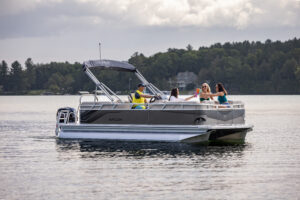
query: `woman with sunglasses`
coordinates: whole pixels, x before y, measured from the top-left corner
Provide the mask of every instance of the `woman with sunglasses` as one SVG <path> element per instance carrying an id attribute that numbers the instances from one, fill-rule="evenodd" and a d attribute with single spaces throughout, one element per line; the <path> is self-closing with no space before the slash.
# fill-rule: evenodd
<path id="1" fill-rule="evenodd" d="M 208 84 L 207 83 L 203 83 L 201 87 L 202 91 L 201 89 L 200 98 L 200 103 L 203 103 L 205 101 L 209 101 L 211 98 L 213 101 L 213 97 L 211 95 L 211 90 Z"/>

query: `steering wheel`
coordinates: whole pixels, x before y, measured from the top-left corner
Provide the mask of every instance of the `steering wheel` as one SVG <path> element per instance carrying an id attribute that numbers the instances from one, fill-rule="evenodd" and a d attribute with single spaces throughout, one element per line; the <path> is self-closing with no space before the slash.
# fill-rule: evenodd
<path id="1" fill-rule="evenodd" d="M 154 95 L 153 98 L 152 96 L 149 102 L 152 103 L 156 101 L 156 99 Z"/>
<path id="2" fill-rule="evenodd" d="M 151 98 L 149 102 L 152 103 L 156 101 L 157 100 L 158 100 L 162 98 L 159 96 L 155 96 L 151 97 Z"/>

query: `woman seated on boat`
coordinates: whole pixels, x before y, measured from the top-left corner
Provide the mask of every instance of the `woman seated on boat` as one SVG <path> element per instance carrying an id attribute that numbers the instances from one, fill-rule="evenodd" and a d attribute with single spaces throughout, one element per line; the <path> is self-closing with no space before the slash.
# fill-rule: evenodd
<path id="1" fill-rule="evenodd" d="M 195 97 L 195 95 L 193 95 L 184 99 L 182 98 L 177 97 L 179 96 L 179 90 L 178 88 L 174 88 L 171 90 L 171 94 L 169 98 L 169 101 L 174 102 L 188 101 L 189 100 Z"/>
<path id="2" fill-rule="evenodd" d="M 213 97 L 211 95 L 211 90 L 208 84 L 207 83 L 203 83 L 201 87 L 202 91 L 201 89 L 200 98 L 200 103 L 203 103 L 205 101 L 209 101 L 211 98 L 213 101 Z"/>
<path id="3" fill-rule="evenodd" d="M 227 91 L 226 90 L 222 84 L 221 83 L 217 83 L 215 87 L 216 87 L 216 93 L 212 94 L 211 93 L 211 97 L 217 96 L 218 98 L 218 103 L 224 105 L 228 105 L 229 107 L 228 99 L 227 101 L 226 95 L 228 95 Z"/>
<path id="4" fill-rule="evenodd" d="M 147 95 L 143 93 L 144 89 L 145 89 L 145 85 L 141 83 L 139 84 L 138 85 L 138 91 L 137 89 L 132 97 L 132 103 L 137 103 L 132 106 L 133 109 L 146 109 L 146 105 L 145 107 L 144 103 L 148 103 L 147 102 L 146 98 L 150 98 L 154 97 L 151 95 Z"/>

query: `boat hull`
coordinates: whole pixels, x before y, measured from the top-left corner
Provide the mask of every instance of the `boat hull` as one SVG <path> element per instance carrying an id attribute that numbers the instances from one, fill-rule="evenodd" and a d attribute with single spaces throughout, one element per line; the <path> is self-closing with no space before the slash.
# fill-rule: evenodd
<path id="1" fill-rule="evenodd" d="M 211 144 L 220 144 L 224 143 L 229 144 L 241 144 L 245 142 L 245 140 L 247 132 L 251 131 L 253 127 L 254 126 L 247 126 L 247 125 L 243 127 L 227 128 L 229 129 L 223 128 L 211 130 L 211 134 L 210 135 L 209 140 Z"/>
<path id="2" fill-rule="evenodd" d="M 64 139 L 96 139 L 119 140 L 142 141 L 178 142 L 190 143 L 194 144 L 201 143 L 207 143 L 210 141 L 215 141 L 220 140 L 224 142 L 228 139 L 230 140 L 234 139 L 241 141 L 245 141 L 246 132 L 252 127 L 247 125 L 233 126 L 217 126 L 185 125 L 140 125 L 128 124 L 130 125 L 118 124 L 111 125 L 103 124 L 62 124 L 57 127 L 56 137 Z M 245 134 L 236 134 L 239 132 L 243 132 Z"/>

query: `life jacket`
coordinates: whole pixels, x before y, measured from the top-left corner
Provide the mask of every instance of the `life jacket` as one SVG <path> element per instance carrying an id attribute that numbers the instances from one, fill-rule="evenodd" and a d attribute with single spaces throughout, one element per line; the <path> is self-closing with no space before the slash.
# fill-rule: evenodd
<path id="1" fill-rule="evenodd" d="M 136 91 L 132 96 L 132 103 L 140 104 L 144 104 L 145 102 L 145 98 L 140 96 L 142 94 L 144 94 L 138 90 L 136 90 Z M 133 109 L 134 108 L 139 105 L 133 105 Z"/>

